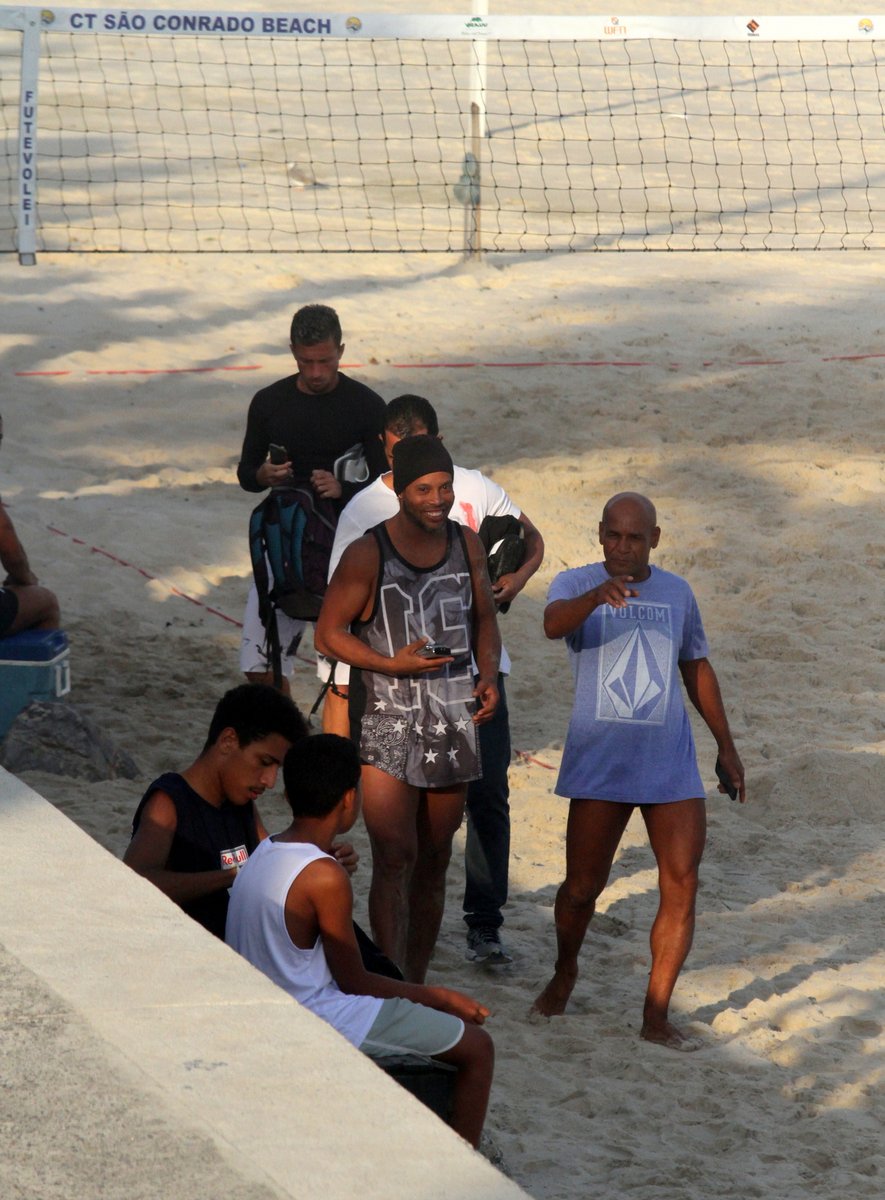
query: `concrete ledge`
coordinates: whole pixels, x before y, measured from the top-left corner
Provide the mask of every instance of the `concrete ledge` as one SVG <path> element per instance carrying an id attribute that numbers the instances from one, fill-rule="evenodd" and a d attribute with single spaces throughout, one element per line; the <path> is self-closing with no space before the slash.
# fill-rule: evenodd
<path id="1" fill-rule="evenodd" d="M 0 768 L 0 817 L 4 866 L 0 876 L 0 942 L 15 962 L 0 970 L 0 1004 L 11 1066 L 6 1078 L 32 1090 L 35 1048 L 54 1061 L 59 1052 L 52 1030 L 65 1029 L 64 1053 L 89 1066 L 89 1088 L 35 1098 L 30 1092 L 2 1114 L 7 1165 L 19 1182 L 11 1196 L 55 1196 L 48 1179 L 42 1190 L 27 1190 L 16 1164 L 39 1173 L 40 1125 L 34 1113 L 43 1110 L 47 1157 L 71 1121 L 89 1128 L 88 1106 L 104 1106 L 118 1092 L 133 1135 L 152 1120 L 174 1162 L 158 1162 L 156 1135 L 118 1149 L 127 1168 L 144 1186 L 120 1192 L 130 1197 L 186 1197 L 197 1145 L 202 1195 L 220 1194 L 208 1181 L 217 1168 L 228 1195 L 423 1200 L 515 1200 L 526 1195 L 340 1037 L 195 923 L 18 779 Z M 113 1147 L 83 1144 L 65 1159 L 67 1196 L 117 1195 L 98 1183 Z M 107 1129 L 109 1116 L 95 1110 L 92 1128 Z M 47 1077 L 35 1084 L 45 1092 L 60 1086 Z M 144 1164 L 129 1162 L 132 1153 L 145 1155 Z M 170 1192 L 170 1177 L 181 1185 Z"/>

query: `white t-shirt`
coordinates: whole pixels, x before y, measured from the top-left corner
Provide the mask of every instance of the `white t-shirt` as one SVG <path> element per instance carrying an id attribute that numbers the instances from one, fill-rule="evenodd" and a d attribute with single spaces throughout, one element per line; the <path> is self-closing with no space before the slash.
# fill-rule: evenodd
<path id="1" fill-rule="evenodd" d="M 389 473 L 378 478 L 360 492 L 346 505 L 339 519 L 331 556 L 329 574 L 330 580 L 346 547 L 376 525 L 399 513 L 399 499 L 386 481 L 392 477 Z M 502 487 L 477 470 L 470 470 L 455 466 L 453 481 L 455 501 L 448 517 L 477 532 L 482 521 L 488 516 L 512 516 L 518 519 L 522 513 Z M 509 656 L 502 645 L 500 670 L 504 674 L 509 674 L 511 667 Z M 336 682 L 347 682 L 339 678 L 336 670 Z"/>

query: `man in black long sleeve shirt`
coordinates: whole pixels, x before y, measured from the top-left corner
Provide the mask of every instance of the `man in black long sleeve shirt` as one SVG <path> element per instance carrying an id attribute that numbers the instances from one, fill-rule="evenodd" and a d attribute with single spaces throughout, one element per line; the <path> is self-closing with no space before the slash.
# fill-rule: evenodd
<path id="1" fill-rule="evenodd" d="M 252 398 L 237 475 L 241 488 L 254 494 L 285 483 L 310 483 L 318 496 L 331 500 L 338 511 L 367 483 L 387 469 L 381 438 L 385 416 L 385 403 L 372 389 L 340 372 L 339 365 L 344 348 L 339 320 L 333 308 L 314 304 L 299 309 L 293 317 L 289 343 L 299 371 L 262 389 Z M 240 658 L 242 669 L 251 681 L 269 682 L 270 676 L 265 648 L 265 634 L 258 615 L 257 594 L 253 583 L 246 608 Z M 362 445 L 368 466 L 368 478 L 357 483 L 336 477 L 333 464 L 355 445 Z M 305 624 L 277 614 L 284 674 L 288 675 Z M 286 448 L 286 461 L 272 464 L 269 454 L 270 444 Z"/>

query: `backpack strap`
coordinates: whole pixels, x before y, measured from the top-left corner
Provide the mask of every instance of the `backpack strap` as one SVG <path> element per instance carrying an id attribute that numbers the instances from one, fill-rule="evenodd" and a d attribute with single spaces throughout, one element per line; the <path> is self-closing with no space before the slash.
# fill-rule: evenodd
<path id="1" fill-rule="evenodd" d="M 335 668 L 338 664 L 337 660 L 328 660 L 330 667 L 329 678 L 323 683 L 315 701 L 308 715 L 308 722 L 312 724 L 312 718 L 316 715 L 326 696 L 329 691 L 334 695 L 342 699 L 349 699 L 348 694 L 339 690 L 334 681 Z"/>
<path id="2" fill-rule="evenodd" d="M 266 550 L 265 522 L 269 509 L 278 507 L 275 495 L 272 491 L 253 511 L 250 518 L 249 535 L 250 553 L 258 600 L 259 616 L 265 631 L 265 650 L 272 675 L 274 686 L 280 690 L 282 683 L 281 650 L 274 603 L 271 597 L 271 584 L 267 565 Z"/>

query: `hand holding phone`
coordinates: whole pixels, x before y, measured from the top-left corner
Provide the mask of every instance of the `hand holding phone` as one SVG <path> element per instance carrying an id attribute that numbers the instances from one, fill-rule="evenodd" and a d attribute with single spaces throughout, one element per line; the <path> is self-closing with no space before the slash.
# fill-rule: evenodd
<path id="1" fill-rule="evenodd" d="M 430 642 L 417 652 L 422 656 L 435 658 L 439 657 L 451 657 L 451 652 L 450 648 L 440 643 Z"/>
<path id="2" fill-rule="evenodd" d="M 285 447 L 278 444 L 271 443 L 269 446 L 269 452 L 270 462 L 274 465 L 280 465 L 289 461 L 289 457 L 288 452 Z"/>

